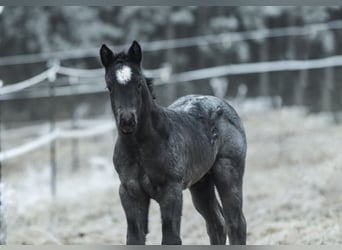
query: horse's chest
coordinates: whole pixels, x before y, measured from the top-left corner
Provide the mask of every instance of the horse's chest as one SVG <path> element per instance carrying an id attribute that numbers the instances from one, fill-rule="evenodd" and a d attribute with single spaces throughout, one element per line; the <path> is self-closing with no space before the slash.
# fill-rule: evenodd
<path id="1" fill-rule="evenodd" d="M 155 182 L 155 180 L 150 178 L 146 173 L 141 175 L 140 174 L 139 181 L 141 187 L 144 191 L 146 193 L 152 198 L 156 200 L 158 200 L 159 195 L 160 191 L 160 186 L 161 186 L 159 182 Z"/>
<path id="2" fill-rule="evenodd" d="M 163 164 L 163 162 L 160 158 L 160 157 L 155 155 L 154 157 L 145 158 L 141 159 L 141 160 L 139 164 L 139 181 L 145 192 L 149 194 L 152 198 L 156 198 L 157 195 L 158 197 L 158 190 L 160 186 L 167 182 L 168 177 L 167 179 L 168 174 L 166 170 L 165 169 L 165 161 Z"/>
<path id="3" fill-rule="evenodd" d="M 142 173 L 143 174 L 147 176 L 152 182 L 157 184 L 165 181 L 166 172 L 165 169 L 165 163 L 163 166 L 163 163 L 159 158 L 158 156 L 155 156 L 148 159 L 145 159 L 140 162 L 140 169 Z"/>

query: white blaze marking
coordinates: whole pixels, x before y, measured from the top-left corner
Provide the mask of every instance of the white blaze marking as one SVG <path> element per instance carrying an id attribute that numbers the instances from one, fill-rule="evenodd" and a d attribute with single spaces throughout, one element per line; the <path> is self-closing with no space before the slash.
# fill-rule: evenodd
<path id="1" fill-rule="evenodd" d="M 116 76 L 117 80 L 119 83 L 124 85 L 128 83 L 127 82 L 131 80 L 131 77 L 132 73 L 131 68 L 126 65 L 124 65 L 124 66 L 116 71 Z"/>

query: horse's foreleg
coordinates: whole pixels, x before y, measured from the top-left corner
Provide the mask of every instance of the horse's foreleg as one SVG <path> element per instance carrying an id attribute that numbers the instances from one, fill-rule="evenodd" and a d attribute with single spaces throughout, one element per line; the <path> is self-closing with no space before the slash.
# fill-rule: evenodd
<path id="1" fill-rule="evenodd" d="M 242 209 L 242 203 L 243 199 L 242 194 L 242 182 L 244 166 L 244 161 L 235 161 L 228 158 L 222 158 L 218 159 L 212 169 L 214 180 L 216 186 L 222 202 L 224 213 L 225 219 L 227 224 L 228 234 L 230 244 L 238 245 L 242 245 L 246 244 L 246 223 L 244 215 Z"/>
<path id="2" fill-rule="evenodd" d="M 146 237 L 148 225 L 148 213 L 150 198 L 140 189 L 139 185 L 120 185 L 119 191 L 121 202 L 125 212 L 127 223 L 127 235 L 126 244 L 131 245 L 141 245 L 145 244 Z"/>
<path id="3" fill-rule="evenodd" d="M 182 244 L 180 236 L 180 229 L 182 209 L 182 188 L 181 184 L 168 184 L 164 186 L 160 192 L 160 196 L 158 202 L 160 206 L 162 221 L 162 245 L 178 245 Z"/>
<path id="4" fill-rule="evenodd" d="M 206 222 L 207 230 L 210 239 L 210 243 L 214 245 L 223 245 L 226 243 L 227 235 L 224 217 L 223 218 L 222 210 L 216 198 L 214 184 L 210 176 L 207 173 L 202 179 L 189 188 L 191 193 L 193 202 L 196 209 L 204 218 Z"/>

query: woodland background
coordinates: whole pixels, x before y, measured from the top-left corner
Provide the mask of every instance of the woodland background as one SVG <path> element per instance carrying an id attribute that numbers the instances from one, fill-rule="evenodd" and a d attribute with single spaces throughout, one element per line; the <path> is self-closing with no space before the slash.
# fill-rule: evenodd
<path id="1" fill-rule="evenodd" d="M 58 59 L 59 52 L 70 53 L 83 49 L 83 55 L 62 61 L 61 65 L 79 68 L 99 68 L 98 49 L 102 43 L 109 44 L 115 52 L 115 46 L 129 44 L 134 40 L 144 43 L 155 41 L 243 31 L 264 30 L 293 26 L 304 26 L 318 22 L 323 26 L 330 21 L 342 19 L 342 7 L 278 7 L 266 6 L 248 7 L 134 7 L 119 7 L 5 7 L 0 15 L 1 50 L 0 57 L 16 55 L 55 52 L 44 60 L 22 64 L 20 58 L 17 59 L 18 64 L 0 65 L 0 78 L 6 84 L 22 80 L 39 73 L 47 67 L 48 60 Z M 145 52 L 143 66 L 147 69 L 155 69 L 167 65 L 171 67 L 173 73 L 215 66 L 264 61 L 312 59 L 325 57 L 341 53 L 342 49 L 338 42 L 342 35 L 342 29 L 333 29 L 329 29 L 304 36 L 286 36 L 243 40 L 236 42 L 223 39 L 221 43 L 170 49 L 164 49 Z M 292 71 L 226 76 L 229 83 L 228 96 L 236 96 L 240 84 L 247 85 L 247 97 L 266 96 L 281 96 L 283 105 L 305 105 L 312 111 L 340 111 L 342 107 L 339 94 L 342 90 L 338 83 L 342 74 L 338 67 L 325 69 L 311 70 L 307 72 Z M 212 94 L 208 79 L 194 81 L 189 84 L 168 85 L 156 89 L 161 104 L 168 105 L 179 96 L 189 93 L 201 93 Z M 28 118 L 37 119 L 45 112 L 35 107 L 41 106 L 42 101 L 32 100 L 32 110 Z M 103 94 L 87 95 L 96 100 L 102 99 Z M 68 103 L 69 97 L 64 97 L 58 103 Z M 71 97 L 78 102 L 82 102 L 82 96 Z M 13 108 L 19 103 L 17 99 L 16 103 L 10 103 Z"/>

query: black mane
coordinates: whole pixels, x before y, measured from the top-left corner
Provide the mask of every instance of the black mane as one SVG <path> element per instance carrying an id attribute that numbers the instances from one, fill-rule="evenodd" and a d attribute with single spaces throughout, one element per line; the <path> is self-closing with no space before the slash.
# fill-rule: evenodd
<path id="1" fill-rule="evenodd" d="M 145 80 L 149 90 L 151 94 L 153 99 L 154 99 L 155 101 L 156 97 L 153 90 L 153 84 L 154 86 L 153 82 L 153 78 L 151 78 L 145 77 Z"/>

